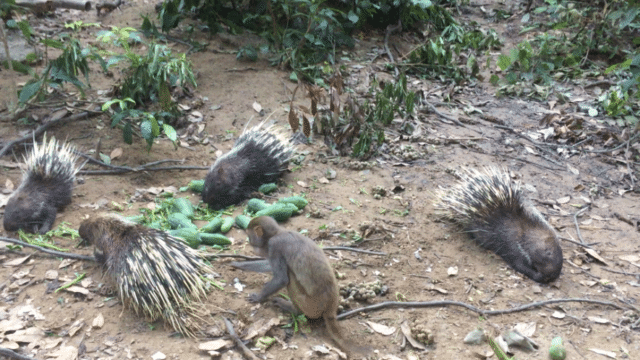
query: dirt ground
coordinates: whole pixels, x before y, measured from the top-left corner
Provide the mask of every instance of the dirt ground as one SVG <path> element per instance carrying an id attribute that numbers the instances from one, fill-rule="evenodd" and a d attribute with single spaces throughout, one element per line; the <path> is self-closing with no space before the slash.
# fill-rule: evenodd
<path id="1" fill-rule="evenodd" d="M 376 228 L 357 248 L 387 253 L 383 257 L 347 251 L 328 252 L 341 286 L 379 281 L 389 290 L 366 303 L 352 302 L 351 308 L 387 301 L 459 301 L 487 310 L 498 310 L 546 300 L 579 298 L 611 302 L 616 306 L 574 302 L 557 303 L 502 315 L 482 316 L 461 307 L 393 308 L 363 313 L 340 322 L 346 335 L 358 344 L 374 349 L 369 359 L 482 359 L 491 354 L 489 345 L 465 345 L 462 339 L 479 326 L 494 336 L 520 326 L 540 348 L 530 352 L 514 347 L 516 359 L 546 359 L 551 338 L 562 336 L 570 359 L 640 358 L 640 335 L 630 325 L 638 319 L 640 266 L 640 236 L 636 228 L 613 215 L 638 219 L 639 195 L 629 191 L 627 168 L 606 155 L 576 152 L 551 159 L 526 140 L 475 115 L 461 112 L 469 105 L 519 131 L 541 131 L 540 119 L 551 111 L 547 103 L 494 97 L 495 89 L 484 81 L 470 87 L 456 87 L 419 79 L 410 79 L 411 88 L 424 90 L 440 111 L 474 120 L 464 127 L 443 123 L 435 113 L 420 113 L 421 136 L 411 139 L 391 136 L 391 148 L 410 145 L 422 154 L 418 159 L 409 161 L 387 152 L 360 167 L 350 159 L 331 156 L 319 136 L 312 145 L 297 148 L 307 154 L 301 165 L 285 175 L 277 196 L 304 193 L 321 218 L 298 215 L 283 224 L 289 229 L 308 231 L 307 235 L 324 246 L 348 245 L 350 235 L 368 223 Z M 98 264 L 58 259 L 25 249 L 20 252 L 1 251 L 0 345 L 38 359 L 202 359 L 213 358 L 198 346 L 226 334 L 221 315 L 230 318 L 241 337 L 252 327 L 274 318 L 284 325 L 291 319 L 268 303 L 257 306 L 246 301 L 246 295 L 259 289 L 269 277 L 230 269 L 227 259 L 213 262 L 224 290 L 212 290 L 206 303 L 211 312 L 209 338 L 191 339 L 178 336 L 160 322 L 150 323 L 123 307 L 109 287 Z M 295 84 L 288 81 L 288 73 L 275 69 L 262 60 L 254 63 L 238 62 L 232 52 L 246 39 L 214 35 L 207 50 L 189 55 L 197 74 L 196 96 L 203 98 L 204 132 L 211 140 L 206 146 L 185 138 L 177 151 L 167 139 L 158 140 L 149 153 L 142 138 L 130 146 L 123 143 L 120 130 L 111 128 L 105 114 L 51 129 L 49 133 L 68 140 L 84 152 L 90 152 L 101 137 L 103 154 L 121 147 L 122 153 L 113 164 L 134 166 L 164 159 L 183 159 L 185 165 L 209 166 L 219 150 L 228 151 L 233 143 L 227 132 L 239 133 L 249 121 L 265 119 L 251 107 L 255 101 L 283 128 L 287 123 L 287 107 Z M 465 166 L 496 165 L 508 168 L 562 238 L 579 241 L 573 216 L 583 204 L 591 207 L 578 218 L 582 238 L 594 248 L 592 254 L 570 241 L 561 240 L 565 263 L 560 278 L 549 285 L 539 284 L 510 269 L 497 255 L 481 249 L 451 223 L 440 219 L 434 212 L 432 192 L 457 181 L 450 171 Z M 184 187 L 190 180 L 204 178 L 206 170 L 127 173 L 123 175 L 83 175 L 74 191 L 73 202 L 55 221 L 77 229 L 84 217 L 121 208 L 124 215 L 134 215 L 154 201 L 151 197 L 138 195 L 151 187 Z M 305 334 L 274 326 L 269 333 L 279 341 L 257 356 L 269 359 L 338 359 L 336 352 L 324 354 L 311 348 L 330 343 L 321 322 Z M 345 80 L 354 90 L 376 75 L 384 77 L 384 58 L 374 56 L 381 51 L 383 33 L 362 36 L 345 65 L 352 75 Z M 97 19 L 95 13 L 57 12 L 57 17 L 42 20 L 44 24 L 74 20 L 100 23 L 103 28 L 141 25 L 139 14 L 153 12 L 153 3 L 130 1 L 122 9 Z M 404 341 L 400 329 L 405 320 L 411 326 L 421 325 L 434 336 L 434 344 L 420 351 Z M 14 156 L 3 157 L 2 196 L 20 183 L 21 173 L 14 165 L 22 159 L 18 148 Z M 88 98 L 93 99 L 113 85 L 114 78 L 94 72 Z M 50 290 L 82 273 L 86 273 L 85 294 Z M 235 240 L 228 253 L 253 255 L 243 232 L 234 228 L 229 235 Z M 32 128 L 3 122 L 0 133 L 3 142 L 28 133 Z M 509 41 L 521 41 L 510 28 L 520 26 L 518 15 L 502 25 L 490 24 Z M 76 253 L 91 254 L 92 249 L 76 246 L 78 240 L 58 239 L 57 245 Z M 0 74 L 0 88 L 27 80 L 3 70 Z M 220 350 L 222 359 L 242 359 L 242 353 L 232 345 Z M 470 6 L 464 18 L 485 23 L 478 6 Z M 395 36 L 399 51 L 413 47 L 410 35 Z M 576 86 L 574 95 L 592 99 L 595 94 Z M 370 323 L 386 325 L 388 333 L 373 331 Z M 378 200 L 372 194 L 376 186 L 388 191 Z M 82 109 L 100 106 L 101 102 L 74 104 Z M 94 28 L 82 34 L 87 41 L 95 38 Z M 441 100 L 448 91 L 454 101 L 450 106 Z M 585 125 L 596 128 L 603 125 L 589 118 Z M 171 44 L 175 53 L 187 50 L 183 45 Z M 191 193 L 181 193 L 197 204 L 199 197 Z M 35 114 L 41 119 L 48 116 L 46 108 Z M 335 171 L 336 177 L 325 182 L 329 170 Z M 557 105 L 569 112 L 576 104 Z M 246 286 L 241 292 L 233 285 L 238 281 Z M 17 236 L 3 230 L 3 236 Z"/>

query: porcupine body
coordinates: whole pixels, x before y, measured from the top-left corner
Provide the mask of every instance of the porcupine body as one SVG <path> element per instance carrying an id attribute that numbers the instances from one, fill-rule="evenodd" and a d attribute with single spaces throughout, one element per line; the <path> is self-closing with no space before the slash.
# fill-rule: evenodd
<path id="1" fill-rule="evenodd" d="M 453 188 L 438 194 L 439 202 L 435 206 L 461 225 L 480 246 L 493 251 L 500 256 L 517 271 L 538 282 L 546 283 L 557 279 L 561 272 L 563 260 L 562 250 L 559 244 L 556 233 L 550 225 L 524 195 L 519 184 L 512 182 L 507 171 L 494 167 L 481 170 L 469 169 L 462 173 L 460 182 Z"/>
<path id="2" fill-rule="evenodd" d="M 26 167 L 23 171 L 23 178 L 21 183 L 11 196 L 6 205 L 3 224 L 6 231 L 16 231 L 20 229 L 28 232 L 44 234 L 52 228 L 58 211 L 71 203 L 71 196 L 76 174 L 78 170 L 75 165 L 77 157 L 73 152 L 73 147 L 66 143 L 61 144 L 53 137 L 47 142 L 45 135 L 42 146 L 35 142 L 31 153 L 25 160 Z"/>
<path id="3" fill-rule="evenodd" d="M 286 169 L 293 152 L 293 148 L 288 142 L 282 141 L 269 131 L 270 127 L 264 128 L 262 123 L 246 131 L 238 138 L 231 150 L 217 159 L 211 167 L 206 177 L 202 193 L 203 200 L 211 209 L 218 210 L 240 202 L 245 199 L 262 184 L 275 182 Z"/>
<path id="4" fill-rule="evenodd" d="M 123 303 L 131 307 L 137 313 L 152 321 L 162 318 L 177 331 L 192 337 L 199 329 L 205 310 L 201 302 L 206 296 L 207 282 L 200 277 L 213 271 L 196 250 L 191 249 L 181 240 L 172 236 L 165 232 L 133 223 L 117 215 L 103 215 L 83 221 L 79 229 L 79 234 L 84 241 L 95 246 L 94 256 L 105 268 L 106 273 L 116 284 L 119 295 Z"/>

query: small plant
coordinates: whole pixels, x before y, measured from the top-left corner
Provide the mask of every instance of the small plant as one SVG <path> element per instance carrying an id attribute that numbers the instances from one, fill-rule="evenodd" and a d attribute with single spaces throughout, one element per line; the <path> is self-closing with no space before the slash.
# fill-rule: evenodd
<path id="1" fill-rule="evenodd" d="M 171 114 L 166 112 L 154 113 L 149 112 L 132 108 L 128 105 L 135 105 L 135 101 L 129 97 L 124 99 L 114 99 L 103 103 L 102 110 L 105 111 L 111 108 L 115 108 L 120 111 L 113 112 L 111 126 L 114 127 L 120 127 L 123 132 L 123 139 L 128 144 L 132 144 L 133 140 L 133 130 L 134 124 L 139 124 L 140 134 L 147 142 L 147 150 L 150 150 L 154 141 L 160 134 L 160 128 L 170 140 L 175 143 L 177 139 L 177 134 L 174 128 L 162 119 L 171 118 Z"/>
<path id="2" fill-rule="evenodd" d="M 42 43 L 49 47 L 55 48 L 61 50 L 62 54 L 57 58 L 49 62 L 49 63 L 43 71 L 40 76 L 34 74 L 34 78 L 27 83 L 20 92 L 19 97 L 19 102 L 24 105 L 30 100 L 34 98 L 42 100 L 48 87 L 60 88 L 65 83 L 69 83 L 75 86 L 84 97 L 84 88 L 89 86 L 89 60 L 97 61 L 102 67 L 105 72 L 107 69 L 107 64 L 95 49 L 82 47 L 77 37 L 66 34 L 60 35 L 60 40 L 48 39 L 42 40 Z M 74 30 L 74 33 L 78 33 L 82 28 L 95 25 L 76 22 L 71 24 L 66 24 L 65 27 Z M 86 86 L 78 77 L 83 74 L 87 83 Z"/>

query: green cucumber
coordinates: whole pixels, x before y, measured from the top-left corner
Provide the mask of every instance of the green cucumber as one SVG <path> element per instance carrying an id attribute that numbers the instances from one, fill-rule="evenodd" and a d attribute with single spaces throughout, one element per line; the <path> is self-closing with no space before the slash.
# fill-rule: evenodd
<path id="1" fill-rule="evenodd" d="M 256 198 L 251 198 L 247 203 L 247 209 L 249 212 L 254 213 L 264 209 L 270 206 L 270 205 L 265 202 L 264 200 Z"/>
<path id="2" fill-rule="evenodd" d="M 195 214 L 194 208 L 192 204 L 188 199 L 184 198 L 178 198 L 174 200 L 173 204 L 172 209 L 174 212 L 183 214 L 189 218 L 193 218 Z"/>
<path id="3" fill-rule="evenodd" d="M 203 244 L 208 245 L 229 245 L 231 244 L 231 240 L 229 239 L 224 235 L 216 233 L 216 234 L 203 233 L 199 233 L 199 239 Z"/>
<path id="4" fill-rule="evenodd" d="M 200 230 L 202 231 L 200 232 L 210 233 L 214 233 L 219 231 L 221 226 L 222 226 L 223 221 L 221 217 L 219 216 L 213 219 L 207 224 L 203 226 Z"/>
<path id="5" fill-rule="evenodd" d="M 178 229 L 172 230 L 168 232 L 171 236 L 177 237 L 183 239 L 187 244 L 189 246 L 193 248 L 197 248 L 201 243 L 199 235 L 196 228 L 180 228 Z"/>
<path id="6" fill-rule="evenodd" d="M 291 217 L 293 213 L 292 208 L 282 203 L 276 203 L 256 213 L 256 217 L 261 216 L 269 216 L 273 217 L 276 221 L 281 222 L 285 221 Z"/>
<path id="7" fill-rule="evenodd" d="M 205 180 L 191 180 L 188 185 L 188 189 L 194 192 L 201 193 L 203 190 Z"/>
<path id="8" fill-rule="evenodd" d="M 173 213 L 168 216 L 167 220 L 172 229 L 187 228 L 196 227 L 187 216 L 181 213 Z"/>
<path id="9" fill-rule="evenodd" d="M 233 217 L 225 217 L 221 226 L 220 230 L 222 233 L 226 233 L 231 230 L 232 227 L 235 221 Z"/>
<path id="10" fill-rule="evenodd" d="M 276 183 L 267 183 L 269 184 L 264 184 L 260 186 L 258 190 L 262 193 L 264 194 L 268 194 L 276 190 L 277 190 L 278 187 Z"/>
<path id="11" fill-rule="evenodd" d="M 278 199 L 279 204 L 280 203 L 289 203 L 293 204 L 300 210 L 304 208 L 308 205 L 308 199 L 307 201 L 304 197 L 298 196 L 293 196 L 291 197 L 287 197 Z"/>
<path id="12" fill-rule="evenodd" d="M 242 214 L 236 216 L 235 221 L 236 225 L 242 229 L 247 229 L 248 226 L 251 219 L 250 217 Z"/>

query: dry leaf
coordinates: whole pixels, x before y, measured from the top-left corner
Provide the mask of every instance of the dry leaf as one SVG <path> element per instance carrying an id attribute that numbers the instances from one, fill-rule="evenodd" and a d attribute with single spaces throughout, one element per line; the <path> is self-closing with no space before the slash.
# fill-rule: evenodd
<path id="1" fill-rule="evenodd" d="M 117 158 L 121 156 L 123 153 L 123 152 L 122 148 L 118 147 L 119 148 L 116 148 L 111 152 L 110 157 L 112 160 Z"/>
<path id="2" fill-rule="evenodd" d="M 82 329 L 82 328 L 85 324 L 84 319 L 78 319 L 71 325 L 68 331 L 69 336 L 72 337 L 80 330 Z"/>
<path id="3" fill-rule="evenodd" d="M 421 350 L 425 350 L 426 348 L 423 344 L 414 339 L 411 330 L 409 326 L 408 321 L 405 320 L 401 325 L 401 330 L 403 334 L 407 340 L 413 347 Z"/>
<path id="4" fill-rule="evenodd" d="M 531 337 L 534 335 L 536 328 L 536 322 L 530 322 L 528 323 L 519 323 L 514 326 L 515 327 L 513 328 L 521 334 L 527 337 Z"/>
<path id="5" fill-rule="evenodd" d="M 25 262 L 31 255 L 28 255 L 26 256 L 14 259 L 10 261 L 4 262 L 3 266 L 8 267 L 18 266 Z"/>
<path id="6" fill-rule="evenodd" d="M 587 318 L 591 321 L 595 323 L 602 324 L 607 324 L 611 323 L 610 320 L 603 318 L 592 316 L 588 316 Z"/>
<path id="7" fill-rule="evenodd" d="M 71 286 L 63 290 L 74 293 L 79 293 L 85 295 L 87 295 L 91 292 L 85 288 L 78 286 Z"/>
<path id="8" fill-rule="evenodd" d="M 49 354 L 48 353 L 48 357 L 54 357 L 58 360 L 77 360 L 78 358 L 78 350 L 76 347 L 72 346 L 65 346 L 63 347 L 62 347 L 58 350 Z"/>
<path id="9" fill-rule="evenodd" d="M 249 340 L 257 336 L 258 337 L 264 336 L 269 330 L 275 326 L 279 326 L 280 322 L 279 318 L 273 318 L 269 319 L 261 319 L 253 323 L 246 332 L 246 334 L 243 338 L 243 340 Z"/>
<path id="10" fill-rule="evenodd" d="M 394 327 L 389 327 L 385 325 L 368 321 L 365 323 L 374 331 L 383 335 L 387 336 L 391 335 L 396 332 L 396 328 Z"/>
<path id="11" fill-rule="evenodd" d="M 569 197 L 571 196 L 567 196 L 556 200 L 557 203 L 560 204 L 565 204 L 569 202 L 571 198 Z"/>
<path id="12" fill-rule="evenodd" d="M 231 340 L 219 339 L 216 340 L 210 341 L 203 343 L 199 344 L 198 348 L 200 349 L 198 350 L 209 351 L 215 351 L 225 347 L 230 347 L 234 344 Z"/>
<path id="13" fill-rule="evenodd" d="M 640 261 L 640 256 L 633 254 L 629 254 L 627 255 L 623 255 L 619 256 L 620 259 L 626 261 L 634 263 Z"/>
<path id="14" fill-rule="evenodd" d="M 558 311 L 554 311 L 554 312 L 551 316 L 554 318 L 558 319 L 562 319 L 565 318 L 566 314 Z"/>
<path id="15" fill-rule="evenodd" d="M 599 261 L 603 263 L 604 265 L 609 266 L 609 265 L 606 260 L 599 255 L 595 250 L 587 248 L 585 248 L 584 251 L 590 256 Z"/>
<path id="16" fill-rule="evenodd" d="M 166 359 L 166 355 L 159 351 L 158 351 L 151 356 L 152 360 L 162 360 Z"/>
<path id="17" fill-rule="evenodd" d="M 448 275 L 450 276 L 454 276 L 458 274 L 458 267 L 456 266 L 452 267 L 449 267 L 447 270 Z"/>
<path id="18" fill-rule="evenodd" d="M 255 102 L 254 101 L 253 106 L 252 104 L 254 110 L 259 113 L 263 110 L 262 106 L 259 103 Z"/>
<path id="19" fill-rule="evenodd" d="M 96 318 L 95 317 L 92 323 L 92 327 L 97 328 L 102 328 L 104 324 L 104 318 L 102 314 L 103 313 L 99 313 Z"/>
<path id="20" fill-rule="evenodd" d="M 45 279 L 48 280 L 56 280 L 58 277 L 58 271 L 54 270 L 47 270 L 44 275 Z"/>
<path id="21" fill-rule="evenodd" d="M 616 357 L 616 353 L 614 352 L 598 349 L 592 348 L 590 349 L 588 349 L 588 350 L 600 355 L 606 356 L 615 359 Z"/>

